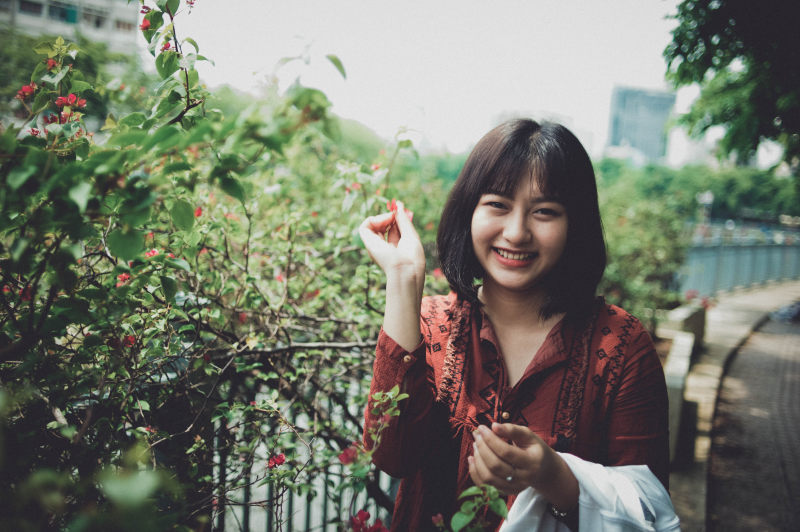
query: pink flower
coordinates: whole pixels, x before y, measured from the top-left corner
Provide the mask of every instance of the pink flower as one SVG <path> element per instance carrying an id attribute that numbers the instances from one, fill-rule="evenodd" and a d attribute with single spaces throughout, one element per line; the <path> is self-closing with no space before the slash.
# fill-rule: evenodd
<path id="1" fill-rule="evenodd" d="M 282 283 L 285 282 L 285 279 L 283 275 L 279 273 L 275 276 L 275 280 Z"/>
<path id="2" fill-rule="evenodd" d="M 198 206 L 195 210 L 194 212 L 194 216 L 196 217 L 200 217 L 201 216 L 203 212 L 202 207 Z"/>
<path id="3" fill-rule="evenodd" d="M 355 442 L 350 446 L 344 450 L 337 456 L 341 464 L 346 465 L 353 463 L 357 459 L 358 451 Z"/>
<path id="4" fill-rule="evenodd" d="M 140 25 L 139 28 L 141 31 L 145 31 L 149 29 L 151 24 L 149 20 L 145 18 Z"/>

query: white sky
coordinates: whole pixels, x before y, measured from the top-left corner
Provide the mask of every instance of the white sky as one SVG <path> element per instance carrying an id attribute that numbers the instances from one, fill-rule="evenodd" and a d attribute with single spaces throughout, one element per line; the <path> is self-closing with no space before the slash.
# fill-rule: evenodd
<path id="1" fill-rule="evenodd" d="M 679 0 L 617 0 L 595 1 L 561 0 L 399 0 L 335 0 L 319 1 L 285 0 L 199 0 L 191 13 L 176 20 L 179 38 L 190 36 L 198 42 L 202 54 L 215 61 L 215 66 L 200 66 L 200 75 L 212 87 L 225 83 L 255 93 L 282 57 L 301 55 L 307 48 L 310 63 L 293 62 L 277 70 L 282 87 L 299 77 L 304 84 L 324 90 L 338 115 L 358 120 L 389 140 L 404 126 L 414 131 L 410 136 L 419 146 L 456 152 L 467 150 L 488 130 L 506 116 L 520 114 L 559 121 L 573 129 L 593 156 L 599 155 L 606 141 L 612 88 L 617 85 L 665 90 L 663 51 L 677 22 L 665 17 L 674 14 Z M 336 53 L 348 72 L 345 80 L 324 57 Z"/>

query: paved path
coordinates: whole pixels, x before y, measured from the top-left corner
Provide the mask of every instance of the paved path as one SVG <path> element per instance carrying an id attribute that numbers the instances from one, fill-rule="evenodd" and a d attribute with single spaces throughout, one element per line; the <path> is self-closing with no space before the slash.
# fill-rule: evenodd
<path id="1" fill-rule="evenodd" d="M 709 467 L 707 527 L 709 531 L 792 531 L 800 529 L 800 323 L 779 322 L 770 320 L 748 339 L 733 357 L 723 378 L 713 422 Z"/>
<path id="2" fill-rule="evenodd" d="M 717 396 L 725 365 L 732 355 L 764 321 L 770 312 L 800 299 L 800 280 L 764 286 L 720 295 L 716 305 L 708 312 L 704 350 L 692 366 L 688 376 L 684 396 L 686 400 L 697 404 L 697 416 L 696 437 L 694 441 L 694 459 L 674 470 L 670 476 L 670 492 L 684 532 L 702 532 L 706 530 L 706 504 L 709 452 L 711 445 L 711 428 Z"/>

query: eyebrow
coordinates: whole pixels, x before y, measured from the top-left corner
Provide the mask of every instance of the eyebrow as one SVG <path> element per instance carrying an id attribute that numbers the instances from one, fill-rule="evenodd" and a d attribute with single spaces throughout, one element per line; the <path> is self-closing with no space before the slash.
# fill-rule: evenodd
<path id="1" fill-rule="evenodd" d="M 531 198 L 531 203 L 546 203 L 551 202 L 563 204 L 563 200 L 557 196 L 553 195 L 539 195 Z M 513 196 L 499 191 L 490 191 L 485 192 L 486 195 L 494 195 L 509 199 L 513 199 Z"/>

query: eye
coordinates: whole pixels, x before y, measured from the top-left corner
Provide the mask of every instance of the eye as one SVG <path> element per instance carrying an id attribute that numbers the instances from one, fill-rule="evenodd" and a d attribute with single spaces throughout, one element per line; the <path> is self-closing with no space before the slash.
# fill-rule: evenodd
<path id="1" fill-rule="evenodd" d="M 562 211 L 554 208 L 546 207 L 540 207 L 534 210 L 534 214 L 549 217 L 557 217 L 561 215 Z"/>
<path id="2" fill-rule="evenodd" d="M 485 204 L 493 208 L 501 209 L 505 209 L 505 204 L 499 201 L 489 201 Z"/>

